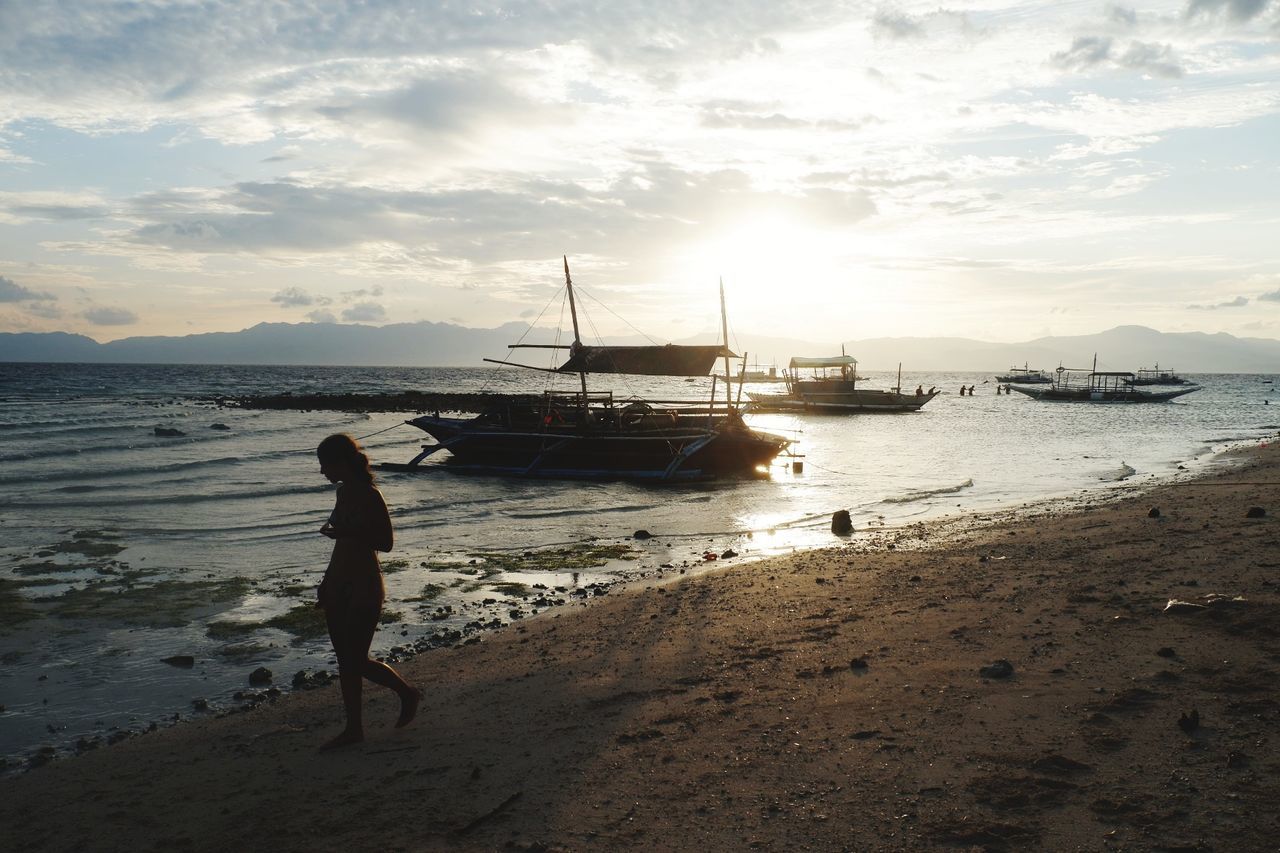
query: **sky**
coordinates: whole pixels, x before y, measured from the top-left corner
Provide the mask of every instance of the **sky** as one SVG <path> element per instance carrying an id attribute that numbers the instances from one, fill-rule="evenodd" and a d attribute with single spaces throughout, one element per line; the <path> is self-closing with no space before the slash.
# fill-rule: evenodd
<path id="1" fill-rule="evenodd" d="M 1280 339 L 1280 0 L 1180 0 L 1176 2 L 806 2 L 802 0 L 562 0 L 496 2 L 149 0 L 0 0 L 0 332 L 70 331 L 98 339 L 236 331 L 261 322 L 386 324 L 427 320 L 489 329 L 512 321 L 562 323 L 562 255 L 568 256 L 586 337 L 641 332 L 658 341 L 714 336 L 719 327 L 718 282 L 723 279 L 732 329 L 837 342 L 884 336 L 958 336 L 998 342 L 1098 332 L 1122 324 Z"/>

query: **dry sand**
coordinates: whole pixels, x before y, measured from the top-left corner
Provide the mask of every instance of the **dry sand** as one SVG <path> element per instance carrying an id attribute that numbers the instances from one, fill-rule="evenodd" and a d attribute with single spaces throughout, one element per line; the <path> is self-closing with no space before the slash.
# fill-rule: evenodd
<path id="1" fill-rule="evenodd" d="M 401 668 L 429 697 L 409 729 L 394 730 L 396 703 L 390 692 L 367 688 L 367 742 L 332 754 L 315 748 L 341 727 L 337 687 L 296 694 L 252 712 L 178 726 L 0 781 L 0 850 L 934 850 L 1274 850 L 1280 847 L 1280 597 L 1280 445 L 1249 450 L 1238 468 L 1071 512 L 1049 509 L 960 522 L 912 530 L 855 535 L 848 546 L 719 569 L 695 578 L 614 594 L 589 606 L 548 613 L 466 647 L 424 654 Z M 1246 600 L 1164 612 L 1169 598 L 1204 604 L 1213 594 Z M 1012 676 L 984 677 L 979 670 L 1001 659 L 1012 663 Z M 1265 518 L 1245 518 L 1253 505 L 1267 509 Z M 1195 709 L 1199 726 L 1178 726 Z"/>

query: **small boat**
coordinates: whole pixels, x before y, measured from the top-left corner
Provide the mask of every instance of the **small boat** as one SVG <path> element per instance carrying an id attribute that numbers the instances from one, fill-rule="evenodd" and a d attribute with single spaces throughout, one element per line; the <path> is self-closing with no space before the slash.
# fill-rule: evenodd
<path id="1" fill-rule="evenodd" d="M 1162 369 L 1157 364 L 1152 368 L 1143 368 L 1139 369 L 1133 379 L 1132 384 L 1138 386 L 1161 385 L 1186 385 L 1193 384 L 1188 380 L 1179 376 L 1173 371 Z"/>
<path id="2" fill-rule="evenodd" d="M 745 368 L 735 377 L 730 378 L 746 383 L 785 382 L 785 377 L 778 370 L 775 364 L 763 369 L 758 363 L 749 368 Z"/>
<path id="3" fill-rule="evenodd" d="M 791 440 L 748 427 L 725 382 L 725 400 L 716 402 L 717 377 L 711 376 L 711 398 L 701 401 L 615 400 L 612 392 L 588 392 L 586 376 L 590 373 L 707 377 L 716 360 L 723 356 L 725 373 L 730 373 L 728 358 L 736 358 L 725 345 L 695 346 L 678 345 L 624 346 L 585 345 L 581 341 L 575 300 L 566 256 L 564 263 L 566 289 L 575 337 L 571 345 L 514 344 L 509 347 L 569 349 L 568 360 L 558 367 L 544 368 L 486 359 L 501 365 L 578 376 L 580 391 L 506 396 L 476 417 L 451 417 L 425 413 L 406 422 L 436 439 L 406 465 L 384 465 L 388 470 L 420 471 L 423 460 L 445 449 L 451 456 L 445 463 L 456 470 L 514 476 L 571 479 L 613 479 L 670 482 L 752 476 L 789 446 Z M 727 342 L 727 319 L 721 321 Z"/>
<path id="4" fill-rule="evenodd" d="M 1024 384 L 1048 384 L 1052 382 L 1052 377 L 1042 370 L 1032 369 L 1025 363 L 1023 368 L 1011 367 L 1007 373 L 1002 375 L 996 375 L 995 378 L 998 383 L 1009 384 L 1017 383 Z"/>
<path id="5" fill-rule="evenodd" d="M 1028 387 L 1010 386 L 1012 390 L 1038 400 L 1076 402 L 1107 403 L 1139 403 L 1162 402 L 1199 390 L 1199 386 L 1191 386 L 1168 391 L 1146 391 L 1134 387 L 1132 372 L 1096 371 L 1096 355 L 1093 370 L 1058 367 L 1056 375 L 1049 387 Z"/>
<path id="6" fill-rule="evenodd" d="M 899 386 L 888 390 L 861 388 L 856 384 L 863 379 L 856 374 L 857 360 L 845 354 L 838 356 L 815 358 L 792 357 L 784 374 L 787 385 L 785 394 L 746 392 L 751 401 L 749 410 L 755 412 L 810 412 L 841 413 L 917 411 L 940 392 L 935 390 L 925 391 L 922 387 L 911 393 L 901 393 L 901 375 L 899 369 Z M 808 378 L 800 377 L 803 370 L 811 371 Z"/>

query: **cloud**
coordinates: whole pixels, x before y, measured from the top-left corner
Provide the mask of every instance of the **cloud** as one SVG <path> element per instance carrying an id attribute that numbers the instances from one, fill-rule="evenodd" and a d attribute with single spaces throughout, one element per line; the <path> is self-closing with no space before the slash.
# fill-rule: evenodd
<path id="1" fill-rule="evenodd" d="M 1280 302 L 1280 290 L 1277 290 L 1262 294 L 1256 297 L 1259 301 Z"/>
<path id="2" fill-rule="evenodd" d="M 387 317 L 384 307 L 378 303 L 370 302 L 359 302 L 342 311 L 342 319 L 349 322 L 377 322 L 384 321 Z"/>
<path id="3" fill-rule="evenodd" d="M 58 191 L 27 191 L 23 192 L 0 192 L 0 221 L 23 222 L 37 220 L 60 222 L 108 217 L 112 211 L 101 198 L 91 192 L 74 193 Z"/>
<path id="4" fill-rule="evenodd" d="M 35 302 L 25 307 L 25 311 L 31 315 L 51 320 L 59 320 L 64 317 L 64 313 L 55 303 L 49 302 Z"/>
<path id="5" fill-rule="evenodd" d="M 1112 23 L 1126 29 L 1136 27 L 1138 20 L 1135 9 L 1114 5 L 1107 6 L 1107 20 Z"/>
<path id="6" fill-rule="evenodd" d="M 1124 68 L 1159 77 L 1176 78 L 1183 76 L 1184 71 L 1170 46 L 1132 41 L 1122 53 L 1116 51 L 1112 38 L 1107 36 L 1077 36 L 1068 50 L 1051 54 L 1051 64 L 1066 70 L 1086 71 L 1102 66 Z"/>
<path id="7" fill-rule="evenodd" d="M 1058 67 L 1069 70 L 1081 70 L 1091 68 L 1107 61 L 1111 56 L 1112 38 L 1103 36 L 1078 36 L 1073 41 L 1070 48 L 1066 51 L 1053 54 L 1050 60 Z"/>
<path id="8" fill-rule="evenodd" d="M 377 125 L 388 123 L 399 126 L 392 132 L 395 137 L 403 137 L 406 130 L 420 138 L 425 133 L 438 138 L 468 140 L 485 127 L 514 125 L 526 128 L 532 124 L 545 124 L 567 119 L 569 115 L 560 104 L 540 102 L 516 91 L 492 74 L 473 71 L 459 71 L 438 76 L 415 79 L 400 87 L 384 92 L 361 92 L 315 107 L 315 112 L 329 120 L 367 134 Z"/>
<path id="9" fill-rule="evenodd" d="M 713 129 L 726 129 L 792 131 L 798 130 L 855 131 L 880 120 L 875 116 L 865 116 L 857 121 L 797 118 L 777 111 L 776 107 L 738 102 L 715 101 L 704 105 L 700 120 L 702 126 Z"/>
<path id="10" fill-rule="evenodd" d="M 375 285 L 369 288 L 364 288 L 352 291 L 342 292 L 341 297 L 344 302 L 367 299 L 369 297 L 380 298 L 384 292 L 382 285 Z"/>
<path id="11" fill-rule="evenodd" d="M 467 110 L 461 99 L 433 97 L 379 100 L 375 92 L 406 73 L 488 67 L 509 57 L 533 64 L 547 51 L 563 45 L 606 66 L 679 76 L 687 66 L 778 51 L 779 35 L 839 20 L 843 10 L 822 0 L 732 0 L 712 6 L 673 0 L 639 2 L 547 4 L 541 0 L 512 0 L 498 4 L 461 4 L 440 0 L 381 0 L 377 3 L 332 0 L 319 14 L 314 3 L 285 2 L 259 6 L 226 0 L 204 0 L 198 3 L 140 3 L 46 0 L 40 3 L 6 4 L 0 43 L 6 59 L 0 70 L 0 102 L 11 101 L 18 111 L 78 129 L 146 129 L 179 118 L 218 138 L 246 140 L 271 138 L 274 128 L 251 108 L 266 101 L 282 116 L 327 94 L 374 94 L 366 106 L 354 95 L 332 105 L 357 112 L 385 108 L 406 121 L 433 121 L 436 106 Z"/>
<path id="12" fill-rule="evenodd" d="M 897 10 L 882 10 L 876 12 L 872 18 L 872 30 L 876 35 L 894 39 L 903 39 L 922 38 L 925 34 L 925 28 L 920 20 Z"/>
<path id="13" fill-rule="evenodd" d="M 1248 297 L 1239 296 L 1229 301 L 1210 305 L 1197 305 L 1193 304 L 1186 307 L 1190 310 L 1205 310 L 1210 311 L 1228 308 L 1243 307 L 1249 303 Z"/>
<path id="14" fill-rule="evenodd" d="M 1232 21 L 1241 22 L 1249 21 L 1260 15 L 1272 0 L 1190 0 L 1187 6 L 1186 14 L 1188 18 L 1200 15 L 1213 16 L 1224 15 Z"/>
<path id="15" fill-rule="evenodd" d="M 138 316 L 133 312 L 127 309 L 115 307 L 102 307 L 90 308 L 81 315 L 93 325 L 108 326 L 130 325 L 138 322 Z"/>
<path id="16" fill-rule="evenodd" d="M 290 287 L 276 293 L 271 297 L 271 301 L 280 304 L 283 308 L 316 305 L 325 305 L 331 302 L 329 298 L 321 296 L 314 296 L 299 287 Z"/>
<path id="17" fill-rule="evenodd" d="M 49 301 L 56 300 L 57 297 L 51 294 L 33 291 L 4 276 L 0 276 L 0 303 L 33 302 Z"/>
<path id="18" fill-rule="evenodd" d="M 121 238 L 142 253 L 164 248 L 166 255 L 252 254 L 267 259 L 290 255 L 317 257 L 340 253 L 349 258 L 396 265 L 397 272 L 419 274 L 426 270 L 545 256 L 547 246 L 577 246 L 589 235 L 593 252 L 629 254 L 646 239 L 668 242 L 713 229 L 752 210 L 769 210 L 801 219 L 848 224 L 875 214 L 875 206 L 864 189 L 807 189 L 791 192 L 756 187 L 749 173 L 734 169 L 689 171 L 647 154 L 635 154 L 636 160 L 606 183 L 548 179 L 520 174 L 489 176 L 488 186 L 416 190 L 330 184 L 309 186 L 295 181 L 241 183 L 216 192 L 202 192 L 176 199 L 173 193 L 139 198 L 132 207 L 132 218 L 146 222 Z"/>
<path id="19" fill-rule="evenodd" d="M 1155 76 L 1169 78 L 1178 78 L 1183 76 L 1184 70 L 1178 62 L 1171 47 L 1167 45 L 1162 45 L 1133 41 L 1117 61 L 1121 66 Z"/>
<path id="20" fill-rule="evenodd" d="M 881 9 L 872 16 L 870 29 L 874 37 L 895 41 L 910 41 L 921 40 L 948 32 L 959 33 L 966 36 L 974 35 L 975 31 L 966 13 L 941 8 L 922 15 L 912 15 L 895 9 Z"/>
<path id="21" fill-rule="evenodd" d="M 325 310 L 315 310 L 307 314 L 305 318 L 314 323 L 336 323 L 337 319 L 332 312 Z"/>

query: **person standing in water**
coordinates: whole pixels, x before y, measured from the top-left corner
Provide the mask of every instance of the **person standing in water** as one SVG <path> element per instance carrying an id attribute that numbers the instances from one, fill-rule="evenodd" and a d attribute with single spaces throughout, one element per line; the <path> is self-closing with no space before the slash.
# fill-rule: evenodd
<path id="1" fill-rule="evenodd" d="M 324 610 L 328 630 L 338 662 L 341 692 L 346 716 L 346 728 L 321 748 L 327 750 L 363 741 L 362 704 L 362 682 L 364 678 L 395 691 L 401 702 L 396 728 L 408 725 L 414 718 L 423 694 L 405 682 L 393 668 L 368 656 L 386 593 L 377 552 L 390 552 L 393 544 L 393 533 L 386 502 L 374 482 L 368 459 L 354 439 L 344 434 L 334 434 L 322 441 L 317 450 L 321 472 L 330 482 L 339 484 L 334 509 L 319 533 L 334 540 L 333 552 L 318 591 L 318 606 Z"/>

